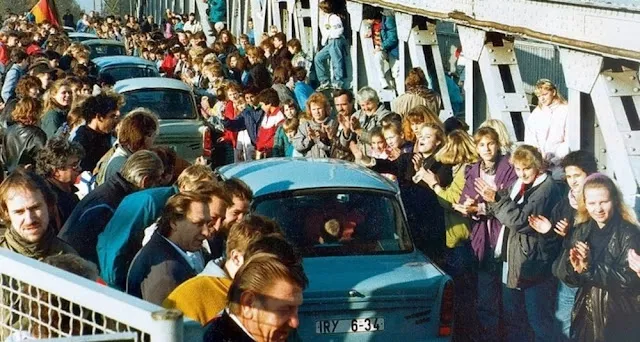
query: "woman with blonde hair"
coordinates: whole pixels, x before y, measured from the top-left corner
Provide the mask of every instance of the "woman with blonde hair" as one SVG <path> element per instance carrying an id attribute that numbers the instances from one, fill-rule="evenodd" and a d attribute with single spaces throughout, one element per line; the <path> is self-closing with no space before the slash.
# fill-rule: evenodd
<path id="1" fill-rule="evenodd" d="M 52 137 L 67 120 L 67 115 L 72 104 L 73 100 L 73 93 L 69 84 L 64 80 L 56 80 L 53 84 L 46 92 L 44 98 L 44 106 L 41 125 L 42 130 L 45 132 L 48 138 Z"/>
<path id="2" fill-rule="evenodd" d="M 431 171 L 422 169 L 418 172 L 422 179 L 435 193 L 438 197 L 438 201 L 444 210 L 445 243 L 443 269 L 454 279 L 456 300 L 459 304 L 454 307 L 454 321 L 463 322 L 454 334 L 461 339 L 472 339 L 477 333 L 477 318 L 475 305 L 471 304 L 476 302 L 475 290 L 477 285 L 475 269 L 475 260 L 471 246 L 470 220 L 455 210 L 453 206 L 459 202 L 465 182 L 465 174 L 469 164 L 475 163 L 478 159 L 478 155 L 475 144 L 469 134 L 461 130 L 453 130 L 447 137 L 447 141 L 434 157 L 443 164 L 452 166 L 453 181 L 447 186 L 441 186 L 437 175 Z"/>
<path id="3" fill-rule="evenodd" d="M 488 119 L 480 125 L 480 128 L 487 127 L 492 128 L 497 134 L 499 139 L 498 144 L 499 142 L 500 150 L 501 154 L 506 155 L 510 155 L 514 151 L 516 146 L 513 142 L 504 122 L 500 120 L 496 119 Z"/>
<path id="4" fill-rule="evenodd" d="M 571 229 L 562 254 L 555 264 L 554 274 L 568 284 L 579 288 L 573 309 L 571 327 L 571 339 L 578 341 L 636 341 L 640 333 L 640 309 L 637 299 L 640 294 L 640 280 L 635 271 L 630 268 L 627 260 L 632 250 L 640 248 L 640 232 L 635 213 L 623 201 L 622 194 L 612 179 L 603 174 L 595 173 L 586 178 L 579 201 L 575 222 L 575 228 Z"/>
<path id="5" fill-rule="evenodd" d="M 541 79 L 536 84 L 535 94 L 538 100 L 538 104 L 531 114 L 525 125 L 525 135 L 524 140 L 525 144 L 531 145 L 539 149 L 553 174 L 554 179 L 558 180 L 562 180 L 562 170 L 559 166 L 559 162 L 570 152 L 569 140 L 568 113 L 568 106 L 565 99 L 560 95 L 555 85 L 549 79 Z"/>
<path id="6" fill-rule="evenodd" d="M 551 273 L 552 264 L 559 252 L 559 241 L 534 230 L 529 223 L 529 217 L 541 215 L 549 218 L 554 207 L 561 199 L 561 191 L 545 168 L 545 162 L 539 150 L 532 145 L 520 145 L 511 156 L 511 162 L 518 177 L 511 188 L 499 191 L 483 179 L 477 178 L 474 183 L 474 188 L 479 196 L 486 202 L 490 212 L 503 224 L 495 246 L 502 246 L 496 253 L 504 260 L 502 278 L 504 284 L 502 293 L 504 316 L 504 324 L 507 341 L 553 341 L 562 335 L 554 316 L 555 307 L 556 283 Z"/>

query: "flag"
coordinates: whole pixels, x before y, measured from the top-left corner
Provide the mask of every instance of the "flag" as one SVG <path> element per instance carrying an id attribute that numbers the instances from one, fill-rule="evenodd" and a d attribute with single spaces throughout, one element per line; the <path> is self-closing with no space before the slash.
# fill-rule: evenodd
<path id="1" fill-rule="evenodd" d="M 45 20 L 47 20 L 54 26 L 58 27 L 60 26 L 58 17 L 58 13 L 55 5 L 54 0 L 39 0 L 31 10 L 31 12 L 35 18 L 35 23 L 40 23 Z"/>

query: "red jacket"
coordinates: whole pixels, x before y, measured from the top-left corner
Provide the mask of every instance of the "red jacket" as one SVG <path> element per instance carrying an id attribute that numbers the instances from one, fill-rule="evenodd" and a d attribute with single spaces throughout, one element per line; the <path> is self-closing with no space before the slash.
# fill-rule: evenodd
<path id="1" fill-rule="evenodd" d="M 234 105 L 232 101 L 227 101 L 225 106 L 224 113 L 224 118 L 228 120 L 234 120 L 237 114 Z M 225 130 L 223 136 L 223 140 L 227 142 L 231 142 L 234 147 L 235 148 L 237 141 L 237 137 L 238 133 L 237 132 L 233 132 L 229 130 Z"/>

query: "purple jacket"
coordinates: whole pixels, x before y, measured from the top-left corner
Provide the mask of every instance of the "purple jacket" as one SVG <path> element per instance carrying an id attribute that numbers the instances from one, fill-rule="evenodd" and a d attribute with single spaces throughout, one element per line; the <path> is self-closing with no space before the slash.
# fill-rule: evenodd
<path id="1" fill-rule="evenodd" d="M 479 261 L 482 262 L 488 247 L 495 249 L 498 237 L 502 224 L 495 219 L 489 221 L 489 216 L 481 216 L 479 217 L 474 217 L 472 221 L 472 228 L 471 237 L 472 247 Z M 510 189 L 516 180 L 517 176 L 513 167 L 509 161 L 509 155 L 499 157 L 496 172 L 495 182 L 499 190 L 504 189 Z M 477 162 L 468 169 L 465 178 L 465 184 L 461 194 L 459 202 L 463 204 L 467 197 L 475 198 L 477 196 L 479 202 L 483 202 L 482 197 L 478 195 L 474 188 L 474 180 L 480 177 L 480 166 L 481 162 Z"/>

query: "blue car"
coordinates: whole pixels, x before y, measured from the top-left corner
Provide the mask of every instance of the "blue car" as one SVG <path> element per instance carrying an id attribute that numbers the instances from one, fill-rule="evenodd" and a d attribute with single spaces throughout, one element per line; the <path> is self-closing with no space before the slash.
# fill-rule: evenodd
<path id="1" fill-rule="evenodd" d="M 245 181 L 254 192 L 255 198 L 252 204 L 252 212 L 273 218 L 280 224 L 288 240 L 296 246 L 303 256 L 304 268 L 311 283 L 304 293 L 304 303 L 300 308 L 298 333 L 303 341 L 448 341 L 452 332 L 453 298 L 453 283 L 449 277 L 413 246 L 398 188 L 394 184 L 372 171 L 354 164 L 337 160 L 290 158 L 273 158 L 224 166 L 216 170 L 221 179 L 237 178 Z"/>
<path id="2" fill-rule="evenodd" d="M 106 75 L 112 78 L 114 82 L 130 78 L 153 77 L 160 77 L 160 73 L 156 63 L 138 57 L 128 56 L 107 56 L 103 57 L 99 57 L 92 60 L 96 67 L 95 69 L 95 73 L 96 78 L 102 78 Z"/>

